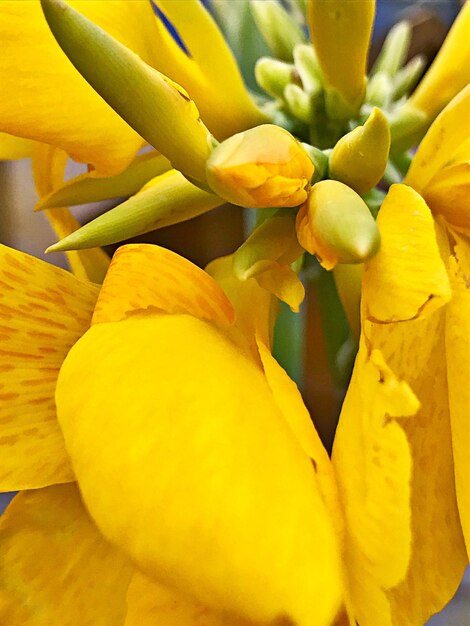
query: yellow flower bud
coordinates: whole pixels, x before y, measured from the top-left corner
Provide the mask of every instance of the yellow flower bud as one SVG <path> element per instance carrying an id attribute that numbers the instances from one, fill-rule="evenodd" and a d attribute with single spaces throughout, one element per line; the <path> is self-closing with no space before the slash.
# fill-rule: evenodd
<path id="1" fill-rule="evenodd" d="M 314 170 L 314 165 L 301 144 L 287 131 L 275 125 L 262 125 L 233 136 L 222 143 L 213 151 L 207 162 L 207 181 L 215 193 L 230 202 L 245 207 L 259 208 L 268 207 L 295 207 L 305 202 Z"/>
<path id="2" fill-rule="evenodd" d="M 390 127 L 386 117 L 379 108 L 374 108 L 371 114 L 363 126 L 359 126 L 341 138 L 333 149 L 330 160 L 330 177 L 346 184 L 361 196 L 377 184 L 384 174 L 390 150 Z"/>
<path id="3" fill-rule="evenodd" d="M 338 263 L 346 263 L 350 264 L 361 263 L 375 255 L 380 247 L 380 233 L 367 205 L 357 193 L 341 182 L 332 180 L 324 180 L 315 184 L 312 188 L 307 201 L 301 208 L 297 216 L 297 235 L 300 243 L 309 252 L 316 255 L 322 265 L 326 269 L 331 269 Z"/>

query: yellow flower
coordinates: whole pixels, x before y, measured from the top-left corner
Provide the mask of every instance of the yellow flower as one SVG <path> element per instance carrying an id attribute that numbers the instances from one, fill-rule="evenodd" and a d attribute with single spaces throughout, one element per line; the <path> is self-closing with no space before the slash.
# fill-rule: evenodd
<path id="1" fill-rule="evenodd" d="M 123 623 L 126 597 L 133 597 L 125 624 L 135 624 L 142 613 L 152 624 L 187 607 L 189 625 L 202 605 L 212 623 L 268 623 L 283 615 L 299 624 L 331 624 L 342 600 L 338 541 L 332 518 L 333 485 L 330 464 L 295 386 L 272 357 L 269 348 L 272 320 L 272 297 L 252 280 L 241 283 L 232 276 L 230 259 L 217 260 L 209 269 L 223 285 L 232 302 L 212 277 L 175 254 L 153 245 L 122 247 L 115 256 L 101 290 L 29 256 L 1 247 L 0 275 L 7 296 L 1 304 L 3 342 L 0 356 L 3 390 L 0 397 L 2 464 L 0 478 L 3 489 L 38 489 L 19 495 L 1 521 L 0 617 L 12 625 L 61 623 L 85 611 L 89 623 Z M 76 479 L 91 521 L 72 483 Z M 56 602 L 61 584 L 66 586 L 64 602 Z"/>
<path id="2" fill-rule="evenodd" d="M 358 623 L 387 625 L 400 624 L 422 624 L 453 597 L 467 563 L 470 534 L 470 492 L 467 479 L 469 471 L 468 380 L 470 373 L 469 329 L 470 299 L 468 288 L 470 272 L 470 250 L 468 238 L 457 231 L 469 225 L 464 205 L 454 205 L 453 187 L 449 183 L 449 171 L 467 162 L 470 112 L 470 87 L 466 87 L 441 113 L 420 145 L 404 184 L 392 186 L 379 213 L 378 222 L 382 237 L 381 251 L 365 265 L 362 294 L 362 332 L 359 352 L 335 439 L 333 462 L 339 477 L 340 498 L 346 503 L 345 512 L 348 551 L 353 555 L 363 547 L 359 539 L 348 531 L 350 521 L 358 517 L 357 494 L 363 487 L 350 476 L 362 454 L 363 443 L 357 433 L 357 425 L 362 419 L 361 399 L 368 401 L 367 373 L 379 359 L 400 379 L 405 380 L 419 401 L 419 409 L 413 413 L 398 411 L 401 434 L 405 432 L 413 462 L 410 508 L 412 538 L 409 566 L 392 580 L 384 581 L 381 597 L 375 596 L 369 620 L 359 614 Z M 390 542 L 389 568 L 397 562 L 396 555 L 410 549 L 409 537 L 396 534 L 397 543 Z M 366 597 L 371 597 L 369 579 L 374 570 L 370 566 L 353 585 Z M 463 178 L 461 168 L 459 182 L 470 188 L 470 177 Z M 375 384 L 383 384 L 383 375 L 380 370 L 376 372 Z M 440 193 L 440 185 L 446 186 L 448 194 Z M 398 513 L 398 501 L 389 515 Z M 397 478 L 389 474 L 384 480 L 391 481 Z"/>
<path id="3" fill-rule="evenodd" d="M 314 170 L 314 165 L 301 144 L 287 131 L 275 125 L 263 125 L 233 136 L 214 149 L 207 162 L 207 179 L 210 186 L 218 195 L 233 203 L 246 207 L 292 207 L 300 205 L 306 200 Z"/>

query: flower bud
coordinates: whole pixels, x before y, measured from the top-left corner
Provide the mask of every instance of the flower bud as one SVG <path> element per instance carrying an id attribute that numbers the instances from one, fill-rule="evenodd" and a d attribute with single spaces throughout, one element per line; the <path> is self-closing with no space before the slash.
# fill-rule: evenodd
<path id="1" fill-rule="evenodd" d="M 363 195 L 377 184 L 384 174 L 390 150 L 390 127 L 386 117 L 379 108 L 374 108 L 371 114 L 363 126 L 359 126 L 341 138 L 335 146 L 330 158 L 330 177 L 344 183 L 356 191 L 359 195 Z"/>
<path id="2" fill-rule="evenodd" d="M 297 235 L 300 243 L 308 252 L 315 254 L 325 269 L 331 269 L 338 263 L 346 263 L 351 264 L 362 263 L 376 254 L 380 245 L 380 234 L 376 224 L 366 204 L 358 194 L 341 182 L 332 180 L 325 180 L 317 183 L 312 187 L 308 200 L 301 208 L 297 216 Z"/>
<path id="3" fill-rule="evenodd" d="M 228 201 L 244 207 L 260 208 L 267 207 L 295 207 L 306 201 L 311 179 L 314 172 L 314 165 L 301 144 L 287 131 L 274 125 L 262 125 L 233 136 L 222 143 L 213 151 L 207 162 L 207 181 L 214 192 Z"/>

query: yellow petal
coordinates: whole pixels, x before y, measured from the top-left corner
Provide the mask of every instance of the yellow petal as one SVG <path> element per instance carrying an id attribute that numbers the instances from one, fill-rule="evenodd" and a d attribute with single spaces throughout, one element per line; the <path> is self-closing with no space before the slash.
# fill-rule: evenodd
<path id="1" fill-rule="evenodd" d="M 247 347 L 248 351 L 255 360 L 259 359 L 258 350 L 256 340 L 257 336 L 266 346 L 271 346 L 273 330 L 279 304 L 269 291 L 261 287 L 255 279 L 240 280 L 234 273 L 232 256 L 226 256 L 215 260 L 208 264 L 206 270 L 217 282 L 227 295 L 234 308 L 236 316 L 233 332 L 234 340 L 243 346 Z"/>
<path id="2" fill-rule="evenodd" d="M 198 267 L 177 254 L 158 246 L 146 244 L 135 244 L 121 247 L 115 254 L 98 299 L 93 317 L 93 324 L 122 320 L 139 311 L 158 311 L 166 313 L 187 313 L 199 318 L 217 322 L 223 326 L 231 324 L 234 318 L 234 312 L 231 304 L 222 290 L 210 276 Z"/>
<path id="3" fill-rule="evenodd" d="M 298 312 L 301 304 L 305 297 L 305 289 L 296 272 L 290 266 L 281 264 L 277 262 L 270 262 L 264 270 L 259 272 L 254 278 L 261 287 L 274 295 L 282 301 L 288 304 L 292 311 Z"/>
<path id="4" fill-rule="evenodd" d="M 354 112 L 361 104 L 364 96 L 366 83 L 365 79 L 367 58 L 375 11 L 375 2 L 371 0 L 364 0 L 360 2 L 337 0 L 312 0 L 309 4 L 309 17 L 311 37 L 327 87 L 333 88 Z"/>
<path id="5" fill-rule="evenodd" d="M 378 350 L 369 350 L 363 338 L 340 418 L 333 450 L 333 461 L 345 516 L 346 539 L 345 546 L 345 564 L 352 612 L 358 623 L 365 625 L 393 626 L 386 591 L 401 581 L 405 576 L 410 555 L 411 534 L 409 501 L 410 497 L 411 457 L 400 417 L 413 415 L 418 407 L 418 402 L 406 383 L 398 379 L 387 366 Z"/>
<path id="6" fill-rule="evenodd" d="M 127 598 L 128 610 L 124 626 L 180 626 L 249 626 L 247 622 L 222 614 L 217 613 L 177 592 L 157 583 L 140 573 L 135 572 L 128 590 Z"/>
<path id="7" fill-rule="evenodd" d="M 6 626 L 47 626 L 79 623 L 97 626 L 113 626 L 123 623 L 126 612 L 126 593 L 132 569 L 120 553 L 103 539 L 84 509 L 76 484 L 49 487 L 34 491 L 27 491 L 17 495 L 0 520 L 0 547 L 2 554 L 0 569 L 0 622 Z"/>
<path id="8" fill-rule="evenodd" d="M 450 161 L 463 142 L 470 136 L 470 84 L 458 94 L 446 107 L 435 120 L 422 141 L 413 159 L 405 181 L 417 191 L 422 192 L 435 174 Z M 470 4 L 467 12 L 470 18 Z"/>
<path id="9" fill-rule="evenodd" d="M 89 163 L 103 175 L 114 175 L 130 163 L 142 142 L 139 136 L 114 112 L 104 102 L 73 67 L 55 41 L 45 21 L 39 1 L 13 2 L 2 0 L 0 4 L 0 39 L 2 43 L 2 53 L 0 61 L 0 80 L 4 96 L 0 103 L 0 129 L 6 132 L 58 146 L 79 162 Z M 84 1 L 73 3 L 80 11 L 146 60 L 150 58 L 154 32 L 154 21 L 150 3 L 139 0 L 133 2 L 97 0 L 92 2 Z"/>
<path id="10" fill-rule="evenodd" d="M 198 106 L 203 120 L 214 135 L 220 140 L 259 124 L 267 120 L 255 105 L 244 85 L 234 57 L 223 36 L 206 8 L 198 0 L 190 0 L 183 3 L 170 0 L 159 0 L 155 3 L 160 7 L 176 28 L 189 51 L 189 58 L 174 42 L 163 24 L 158 24 L 160 38 L 154 66 L 187 89 Z M 160 48 L 160 40 L 164 47 Z"/>
<path id="11" fill-rule="evenodd" d="M 424 77 L 411 97 L 409 104 L 427 113 L 432 120 L 451 100 L 454 96 L 470 82 L 470 47 L 469 43 L 470 27 L 470 5 L 464 3 L 459 14 L 438 54 Z"/>
<path id="12" fill-rule="evenodd" d="M 254 277 L 260 286 L 288 304 L 292 310 L 297 311 L 305 296 L 305 290 L 297 274 L 290 266 L 295 261 L 302 255 L 303 251 L 297 239 L 295 227 L 295 215 L 289 210 L 288 212 L 279 212 L 267 219 L 255 229 L 233 256 L 233 269 L 236 276 L 242 281 Z"/>
<path id="13" fill-rule="evenodd" d="M 49 194 L 62 184 L 67 157 L 64 151 L 45 144 L 37 143 L 34 148 L 32 161 L 34 178 L 37 191 L 40 197 Z M 109 257 L 100 247 L 78 252 L 73 251 L 65 253 L 72 272 L 80 279 L 98 283 L 102 282 L 109 265 Z M 56 235 L 61 239 L 76 230 L 80 225 L 68 208 L 56 208 L 46 211 L 46 215 Z"/>
<path id="14" fill-rule="evenodd" d="M 470 493 L 468 477 L 470 473 L 470 460 L 468 452 L 470 445 L 470 429 L 468 423 L 468 408 L 470 404 L 470 389 L 468 382 L 470 375 L 470 354 L 468 336 L 468 325 L 470 317 L 470 294 L 469 290 L 470 270 L 469 240 L 456 236 L 457 242 L 455 250 L 456 256 L 450 266 L 450 273 L 453 292 L 452 300 L 446 308 L 446 332 L 445 337 L 450 411 L 457 497 L 461 521 L 467 547 L 467 552 L 470 556 Z"/>
<path id="15" fill-rule="evenodd" d="M 66 272 L 20 252 L 0 245 L 0 334 L 1 338 L 0 357 L 0 451 L 1 461 L 0 490 L 13 490 L 39 487 L 58 482 L 74 480 L 56 418 L 54 391 L 59 369 L 69 349 L 88 328 L 98 289 L 94 285 L 82 283 Z"/>
<path id="16" fill-rule="evenodd" d="M 393 324 L 367 324 L 370 344 L 381 351 L 387 363 L 399 378 L 406 381 L 421 404 L 417 414 L 401 423 L 410 446 L 413 465 L 411 490 L 412 551 L 408 571 L 405 580 L 388 593 L 394 624 L 411 624 L 420 626 L 450 601 L 459 584 L 468 561 L 456 502 L 445 354 L 445 308 L 440 309 L 424 318 Z M 381 289 L 387 289 L 386 283 Z"/>
<path id="17" fill-rule="evenodd" d="M 365 318 L 381 322 L 387 322 L 409 320 L 427 315 L 447 302 L 450 298 L 450 287 L 445 267 L 439 252 L 434 223 L 431 213 L 423 199 L 411 188 L 405 185 L 393 185 L 390 190 L 380 210 L 377 222 L 381 233 L 382 241 L 381 248 L 377 255 L 365 265 L 363 287 L 363 302 Z"/>
<path id="18" fill-rule="evenodd" d="M 34 144 L 31 140 L 18 137 L 5 133 L 0 133 L 0 159 L 5 160 L 20 159 L 31 156 Z"/>
<path id="19" fill-rule="evenodd" d="M 127 551 L 145 572 L 215 610 L 222 610 L 255 622 L 267 623 L 282 618 L 300 625 L 330 626 L 340 601 L 340 580 L 336 541 L 311 463 L 277 409 L 262 372 L 212 325 L 185 315 L 151 315 L 129 318 L 125 322 L 95 325 L 70 352 L 61 371 L 56 397 L 60 422 L 85 501 L 97 523 L 106 536 Z M 77 390 L 77 375 L 82 382 Z"/>
<path id="20" fill-rule="evenodd" d="M 470 192 L 470 161 L 446 167 L 439 171 L 425 188 L 423 192 L 423 196 L 434 214 L 442 215 L 448 223 L 457 229 L 470 232 L 470 208 L 468 200 Z"/>
<path id="21" fill-rule="evenodd" d="M 343 530 L 342 512 L 340 508 L 335 478 L 330 460 L 317 432 L 297 386 L 275 359 L 268 348 L 262 341 L 258 340 L 258 348 L 265 375 L 275 401 L 286 421 L 298 440 L 304 451 L 312 460 L 314 468 L 322 495 L 338 535 L 338 539 L 342 538 Z"/>

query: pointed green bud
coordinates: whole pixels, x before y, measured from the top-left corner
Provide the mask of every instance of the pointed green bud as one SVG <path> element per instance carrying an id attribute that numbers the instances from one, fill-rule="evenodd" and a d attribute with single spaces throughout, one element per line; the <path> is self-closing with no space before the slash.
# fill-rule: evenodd
<path id="1" fill-rule="evenodd" d="M 41 0 L 43 11 L 51 31 L 62 49 L 76 68 L 89 83 L 118 114 L 147 141 L 170 160 L 173 166 L 185 174 L 198 180 L 204 180 L 206 160 L 210 153 L 207 129 L 200 120 L 197 108 L 184 89 L 144 62 L 135 54 L 73 8 L 63 0 Z"/>
<path id="2" fill-rule="evenodd" d="M 312 123 L 313 112 L 311 96 L 306 93 L 302 88 L 294 84 L 288 84 L 284 91 L 284 99 L 289 110 L 293 116 L 305 123 L 308 124 Z"/>
<path id="3" fill-rule="evenodd" d="M 228 201 L 247 208 L 282 207 L 293 207 L 302 204 L 306 198 L 315 166 L 300 143 L 286 130 L 274 125 L 262 125 L 235 135 L 221 143 L 212 153 L 207 162 L 207 180 L 213 191 Z"/>
<path id="4" fill-rule="evenodd" d="M 257 60 L 255 68 L 255 76 L 258 84 L 265 92 L 276 98 L 282 98 L 287 85 L 291 83 L 295 76 L 295 67 L 291 64 L 267 57 L 263 57 Z"/>
<path id="5" fill-rule="evenodd" d="M 391 141 L 391 154 L 398 154 L 411 148 L 419 142 L 425 134 L 432 120 L 427 114 L 407 102 L 405 105 L 398 109 L 390 118 Z"/>
<path id="6" fill-rule="evenodd" d="M 245 280 L 265 271 L 275 261 L 284 265 L 289 265 L 302 255 L 303 250 L 297 240 L 295 228 L 295 214 L 282 208 L 255 229 L 248 238 L 233 255 L 233 267 L 235 275 L 241 280 Z"/>
<path id="7" fill-rule="evenodd" d="M 263 38 L 274 56 L 281 60 L 289 62 L 293 61 L 293 48 L 299 43 L 304 43 L 306 39 L 302 30 L 288 13 L 277 0 L 251 0 L 250 3 L 252 14 Z"/>
<path id="8" fill-rule="evenodd" d="M 91 203 L 121 197 L 128 197 L 136 193 L 151 179 L 171 169 L 171 164 L 166 158 L 159 154 L 152 152 L 137 157 L 126 170 L 115 176 L 109 177 L 99 177 L 93 176 L 93 172 L 88 172 L 65 182 L 62 186 L 40 199 L 34 210 L 38 210 Z"/>
<path id="9" fill-rule="evenodd" d="M 190 183 L 178 172 L 172 170 L 157 177 L 146 185 L 143 190 L 126 201 L 85 225 L 49 248 L 47 252 L 82 249 L 113 244 L 161 228 L 185 221 L 221 205 L 224 201 L 215 195 L 204 192 Z"/>
<path id="10" fill-rule="evenodd" d="M 331 154 L 329 172 L 330 178 L 337 180 L 347 185 L 360 195 L 364 194 L 378 183 L 384 174 L 390 150 L 390 127 L 387 119 L 380 109 L 374 108 L 371 114 L 363 126 L 359 126 L 341 138 L 335 146 Z"/>
<path id="11" fill-rule="evenodd" d="M 426 61 L 425 57 L 421 55 L 417 55 L 404 67 L 397 73 L 393 81 L 393 92 L 392 96 L 395 101 L 409 94 L 414 88 L 424 72 L 426 65 Z"/>
<path id="12" fill-rule="evenodd" d="M 369 79 L 366 90 L 365 102 L 370 105 L 384 108 L 388 107 L 392 100 L 393 92 L 393 81 L 385 72 L 379 72 Z"/>
<path id="13" fill-rule="evenodd" d="M 393 26 L 387 35 L 379 55 L 371 71 L 371 76 L 380 73 L 384 73 L 390 77 L 394 77 L 398 71 L 403 66 L 408 54 L 412 32 L 412 28 L 409 22 L 405 21 L 401 21 Z"/>
<path id="14" fill-rule="evenodd" d="M 373 256 L 378 252 L 380 245 L 380 234 L 376 223 L 363 199 L 354 191 L 339 181 L 329 180 L 317 182 L 311 189 L 308 200 L 301 208 L 297 216 L 297 234 L 300 243 L 307 251 L 317 256 L 322 266 L 326 269 L 331 269 L 338 263 L 358 264 L 365 261 Z"/>
<path id="15" fill-rule="evenodd" d="M 310 94 L 318 94 L 322 88 L 322 76 L 320 67 L 313 47 L 309 44 L 297 44 L 294 49 L 294 61 L 295 67 L 300 77 L 304 91 Z"/>

